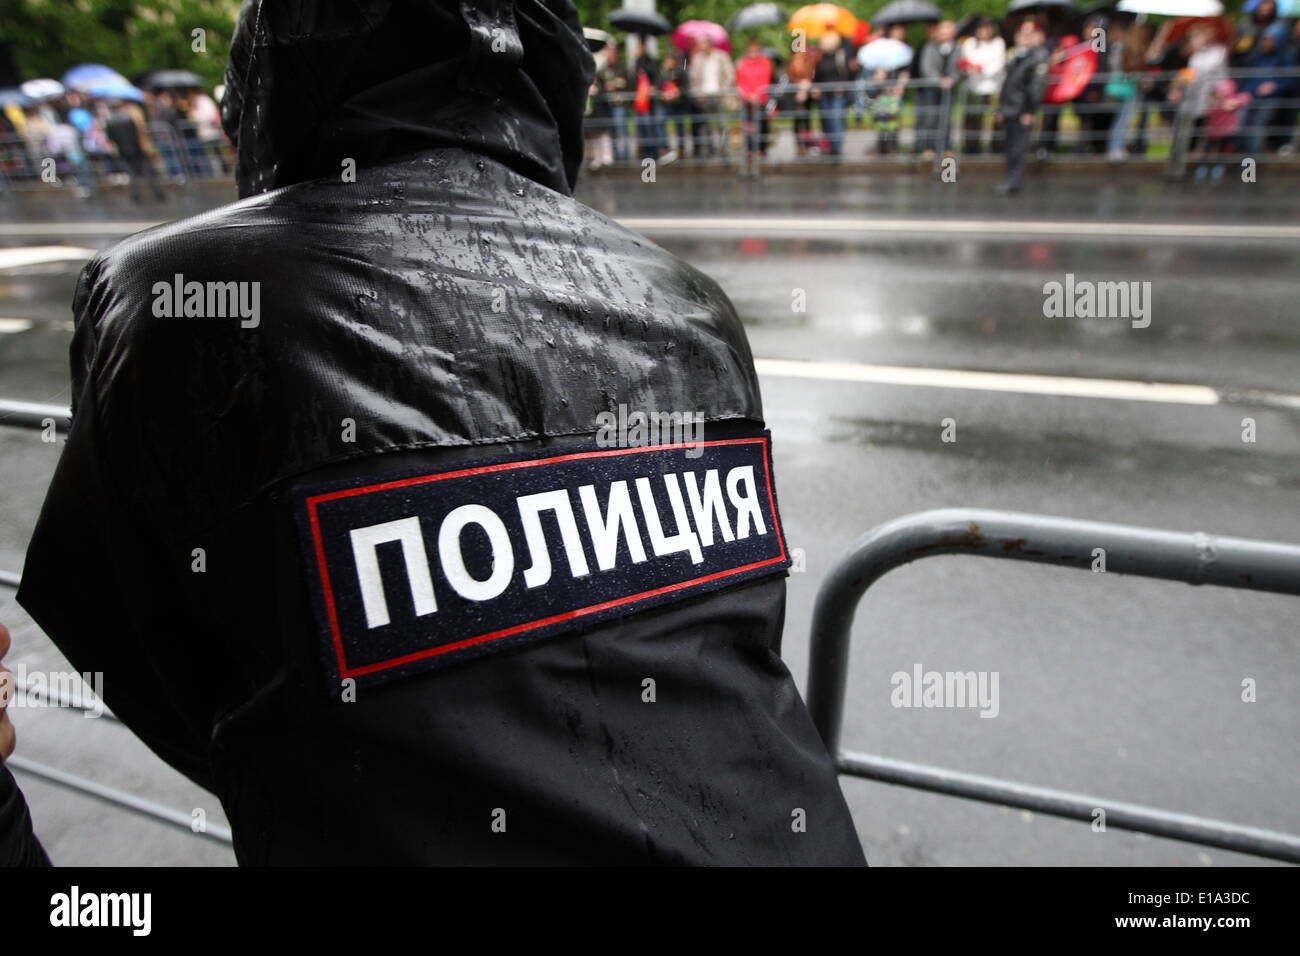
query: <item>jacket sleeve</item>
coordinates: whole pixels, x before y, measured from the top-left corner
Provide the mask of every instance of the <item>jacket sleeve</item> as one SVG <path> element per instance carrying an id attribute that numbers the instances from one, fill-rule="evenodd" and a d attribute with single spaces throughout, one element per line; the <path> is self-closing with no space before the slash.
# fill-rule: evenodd
<path id="1" fill-rule="evenodd" d="M 0 867 L 17 867 L 50 866 L 50 861 L 33 830 L 26 802 L 9 768 L 0 763 Z"/>
<path id="2" fill-rule="evenodd" d="M 1027 84 L 1026 98 L 1021 108 L 1022 112 L 1035 112 L 1042 102 L 1046 89 L 1048 77 L 1046 56 L 1041 56 L 1036 59 L 1034 66 L 1027 71 L 1026 86 Z"/>
<path id="3" fill-rule="evenodd" d="M 938 48 L 934 44 L 928 43 L 923 47 L 919 60 L 919 75 L 923 78 L 937 78 L 941 73 Z"/>
<path id="4" fill-rule="evenodd" d="M 50 486 L 25 560 L 18 600 L 78 671 L 103 673 L 105 703 L 160 757 L 203 787 L 211 790 L 206 751 L 210 733 L 184 704 L 188 688 L 163 679 L 149 650 L 148 633 L 159 633 L 158 622 L 169 618 L 172 598 L 154 570 L 158 557 L 142 540 L 115 487 L 96 392 L 98 303 L 115 301 L 104 286 L 95 288 L 92 263 L 83 271 L 74 302 L 75 330 L 72 348 L 73 424 Z M 175 619 L 165 633 L 172 642 L 184 642 L 184 636 L 174 633 Z M 135 586 L 135 599 L 126 596 L 130 584 Z"/>

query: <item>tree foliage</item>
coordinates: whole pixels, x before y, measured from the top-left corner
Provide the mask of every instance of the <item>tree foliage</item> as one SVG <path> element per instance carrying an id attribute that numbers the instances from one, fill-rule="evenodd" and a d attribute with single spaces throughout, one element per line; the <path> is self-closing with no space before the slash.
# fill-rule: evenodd
<path id="1" fill-rule="evenodd" d="M 157 68 L 184 68 L 202 75 L 210 86 L 222 81 L 238 0 L 0 0 L 0 41 L 7 43 L 9 63 L 0 62 L 0 72 L 18 74 L 0 78 L 0 86 L 41 75 L 57 78 L 70 67 L 83 62 L 105 63 L 128 77 Z M 202 28 L 204 52 L 195 52 L 193 30 Z"/>

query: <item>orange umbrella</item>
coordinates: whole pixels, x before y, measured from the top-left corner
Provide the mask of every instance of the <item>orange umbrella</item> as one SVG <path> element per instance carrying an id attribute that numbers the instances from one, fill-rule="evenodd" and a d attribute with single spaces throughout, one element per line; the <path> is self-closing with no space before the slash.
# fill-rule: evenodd
<path id="1" fill-rule="evenodd" d="M 802 30 L 807 38 L 817 40 L 826 32 L 835 32 L 847 37 L 853 37 L 857 27 L 857 18 L 847 9 L 831 3 L 819 3 L 801 7 L 791 17 L 787 26 L 791 31 Z"/>

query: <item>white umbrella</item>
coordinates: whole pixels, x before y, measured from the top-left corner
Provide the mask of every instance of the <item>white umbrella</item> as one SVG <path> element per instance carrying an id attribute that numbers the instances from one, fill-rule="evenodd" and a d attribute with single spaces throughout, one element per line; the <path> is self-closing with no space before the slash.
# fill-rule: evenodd
<path id="1" fill-rule="evenodd" d="M 47 78 L 40 78 L 27 81 L 21 84 L 20 90 L 27 96 L 35 100 L 42 100 L 55 98 L 64 94 L 65 90 L 64 86 L 56 80 Z"/>
<path id="2" fill-rule="evenodd" d="M 602 49 L 612 41 L 612 36 L 607 32 L 596 28 L 586 27 L 582 30 L 589 50 L 594 53 Z"/>
<path id="3" fill-rule="evenodd" d="M 1221 0 L 1121 0 L 1116 7 L 1120 12 L 1166 16 L 1208 17 L 1221 15 L 1224 10 Z"/>
<path id="4" fill-rule="evenodd" d="M 859 62 L 864 68 L 873 70 L 878 69 L 893 70 L 907 65 L 913 58 L 913 50 L 906 43 L 890 38 L 880 38 L 866 44 L 859 49 L 857 56 Z"/>

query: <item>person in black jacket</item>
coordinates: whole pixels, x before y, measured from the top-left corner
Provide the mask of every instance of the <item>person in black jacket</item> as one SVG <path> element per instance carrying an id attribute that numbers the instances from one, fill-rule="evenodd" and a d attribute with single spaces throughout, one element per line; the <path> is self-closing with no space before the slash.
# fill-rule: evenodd
<path id="1" fill-rule="evenodd" d="M 1010 195 L 1019 189 L 1032 134 L 1034 120 L 1045 89 L 1048 69 L 1048 55 L 1044 46 L 1045 30 L 1034 18 L 1028 18 L 1019 25 L 1015 37 L 1015 49 L 1009 60 L 1001 90 L 995 121 L 1005 132 L 1005 178 L 996 191 Z"/>
<path id="2" fill-rule="evenodd" d="M 72 426 L 27 556 L 19 599 L 78 669 L 103 671 L 106 702 L 159 756 L 222 799 L 241 864 L 633 863 L 862 865 L 864 858 L 831 761 L 779 653 L 788 560 L 752 354 L 733 307 L 711 279 L 570 197 L 581 157 L 583 101 L 594 69 L 570 0 L 252 1 L 240 9 L 222 114 L 237 151 L 238 203 L 138 234 L 101 253 L 83 270 L 75 297 Z"/>

